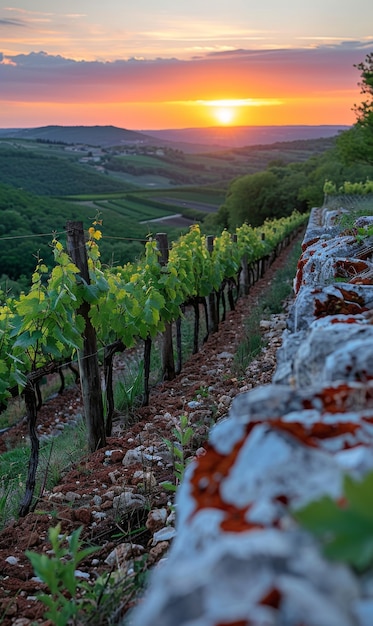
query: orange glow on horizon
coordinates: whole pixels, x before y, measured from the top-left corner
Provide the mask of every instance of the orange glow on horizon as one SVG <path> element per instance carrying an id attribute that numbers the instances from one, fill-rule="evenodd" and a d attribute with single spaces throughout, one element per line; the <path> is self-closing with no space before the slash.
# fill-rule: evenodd
<path id="1" fill-rule="evenodd" d="M 111 125 L 134 130 L 150 130 L 220 126 L 297 125 L 351 125 L 357 120 L 351 107 L 355 94 L 347 93 L 343 98 L 335 99 L 327 97 L 291 98 L 284 98 L 273 106 L 266 104 L 232 106 L 228 101 L 216 101 L 194 102 L 192 106 L 190 101 L 164 102 L 81 102 L 71 103 L 41 102 L 2 102 L 2 128 L 33 127 L 51 125 Z"/>

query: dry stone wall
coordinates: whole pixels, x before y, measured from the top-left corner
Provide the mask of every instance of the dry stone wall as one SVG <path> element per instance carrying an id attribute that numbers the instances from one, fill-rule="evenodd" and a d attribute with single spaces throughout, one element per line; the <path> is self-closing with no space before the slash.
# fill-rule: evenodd
<path id="1" fill-rule="evenodd" d="M 277 369 L 272 383 L 239 395 L 233 402 L 229 415 L 212 429 L 206 451 L 189 466 L 177 496 L 177 532 L 167 557 L 153 572 L 146 595 L 131 617 L 131 626 L 369 626 L 373 623 L 373 580 L 358 576 L 344 564 L 326 560 L 316 540 L 295 522 L 293 511 L 326 495 L 338 500 L 343 494 L 343 483 L 346 473 L 358 481 L 373 469 L 373 331 L 372 240 L 358 241 L 354 232 L 342 234 L 334 222 L 335 213 L 324 209 L 314 209 L 310 218 L 294 283 L 295 297 L 277 357 Z"/>

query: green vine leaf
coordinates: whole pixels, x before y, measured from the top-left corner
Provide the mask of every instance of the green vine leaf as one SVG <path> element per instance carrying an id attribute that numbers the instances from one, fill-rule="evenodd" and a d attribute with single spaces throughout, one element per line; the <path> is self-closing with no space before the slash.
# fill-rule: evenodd
<path id="1" fill-rule="evenodd" d="M 326 556 L 331 559 L 345 562 L 356 568 L 358 571 L 362 571 L 373 565 L 373 471 L 361 481 L 356 481 L 346 475 L 344 482 L 344 498 L 338 502 L 326 496 L 319 500 L 311 503 L 293 514 L 300 524 L 320 539 Z"/>

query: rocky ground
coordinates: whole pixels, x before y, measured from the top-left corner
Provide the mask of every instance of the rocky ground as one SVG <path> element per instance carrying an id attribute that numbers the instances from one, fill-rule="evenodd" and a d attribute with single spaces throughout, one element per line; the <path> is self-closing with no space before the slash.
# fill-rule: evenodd
<path id="1" fill-rule="evenodd" d="M 121 586 L 120 601 L 114 593 L 108 594 L 114 601 L 114 606 L 105 608 L 106 596 L 102 596 L 100 607 L 95 606 L 90 624 L 116 623 L 134 603 L 138 580 L 145 571 L 164 556 L 175 533 L 172 495 L 161 483 L 165 481 L 175 482 L 174 457 L 164 439 L 175 440 L 173 431 L 180 423 L 180 416 L 186 415 L 194 433 L 184 452 L 187 457 L 203 453 L 203 445 L 212 424 L 226 414 L 234 397 L 250 388 L 270 382 L 276 363 L 276 351 L 280 345 L 286 317 L 285 313 L 261 322 L 267 345 L 240 379 L 231 372 L 233 355 L 245 334 L 245 320 L 263 290 L 271 281 L 275 273 L 287 260 L 286 250 L 251 290 L 248 296 L 240 298 L 235 311 L 228 313 L 226 321 L 221 323 L 219 329 L 184 366 L 182 372 L 174 381 L 161 384 L 152 390 L 149 406 L 138 410 L 132 426 L 125 428 L 119 415 L 107 446 L 84 458 L 75 466 L 68 468 L 57 486 L 50 492 L 45 491 L 35 510 L 24 518 L 12 521 L 0 534 L 0 622 L 5 626 L 26 626 L 30 624 L 52 624 L 42 618 L 45 608 L 35 597 L 44 587 L 34 574 L 24 550 L 49 553 L 48 529 L 59 522 L 63 533 L 69 534 L 82 525 L 82 538 L 87 543 L 99 546 L 99 550 L 79 564 L 78 576 L 93 582 L 100 576 L 111 576 L 108 586 L 113 590 L 118 581 L 127 581 L 125 590 Z M 72 387 L 43 406 L 39 415 L 39 435 L 58 431 L 63 423 L 71 420 L 82 410 L 79 387 Z M 0 450 L 4 450 L 13 441 L 26 434 L 26 424 L 20 424 L 0 437 Z M 104 621 L 103 612 L 111 614 L 111 621 Z"/>

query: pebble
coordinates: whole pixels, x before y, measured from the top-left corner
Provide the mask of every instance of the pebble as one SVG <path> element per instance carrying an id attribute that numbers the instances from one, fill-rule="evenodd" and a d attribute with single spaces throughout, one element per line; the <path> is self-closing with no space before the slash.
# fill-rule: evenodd
<path id="1" fill-rule="evenodd" d="M 198 401 L 191 401 L 187 403 L 187 406 L 191 409 L 195 409 L 200 407 L 203 406 L 203 403 Z"/>
<path id="2" fill-rule="evenodd" d="M 90 577 L 89 573 L 81 571 L 82 570 L 75 570 L 74 574 L 76 575 L 74 576 L 78 578 L 89 579 Z"/>
<path id="3" fill-rule="evenodd" d="M 81 495 L 75 492 L 70 491 L 65 494 L 65 500 L 67 500 L 69 502 L 74 502 L 81 499 Z"/>
<path id="4" fill-rule="evenodd" d="M 146 472 L 142 470 L 139 470 L 134 473 L 133 477 L 135 484 L 143 483 L 143 491 L 149 491 L 157 486 L 157 480 L 152 472 Z"/>
<path id="5" fill-rule="evenodd" d="M 233 359 L 234 357 L 235 356 L 231 353 L 226 351 L 224 351 L 217 355 L 217 358 L 222 359 Z"/>
<path id="6" fill-rule="evenodd" d="M 152 546 L 154 546 L 159 542 L 168 541 L 172 539 L 176 536 L 176 530 L 175 528 L 171 526 L 167 526 L 167 527 L 162 528 L 154 533 L 152 542 Z"/>
<path id="7" fill-rule="evenodd" d="M 111 567 L 118 565 L 121 565 L 130 558 L 137 556 L 139 556 L 144 553 L 144 546 L 127 542 L 123 542 L 114 548 L 107 557 L 104 562 Z"/>
<path id="8" fill-rule="evenodd" d="M 153 533 L 158 530 L 164 526 L 167 520 L 168 512 L 164 507 L 160 509 L 154 509 L 149 512 L 147 520 L 145 526 Z"/>
<path id="9" fill-rule="evenodd" d="M 99 511 L 92 511 L 92 516 L 98 521 L 100 521 L 106 518 L 106 513 Z"/>
<path id="10" fill-rule="evenodd" d="M 118 515 L 119 514 L 125 513 L 130 509 L 134 509 L 145 508 L 147 501 L 143 495 L 139 494 L 135 494 L 131 491 L 126 490 L 118 496 L 115 497 L 113 501 L 113 507 Z"/>
<path id="11" fill-rule="evenodd" d="M 145 464 L 145 457 L 143 447 L 141 446 L 128 450 L 124 456 L 122 463 L 125 467 L 129 467 L 133 465 L 139 464 Z"/>
<path id="12" fill-rule="evenodd" d="M 19 561 L 18 557 L 10 556 L 5 559 L 5 560 L 8 564 L 13 565 L 17 565 Z"/>

